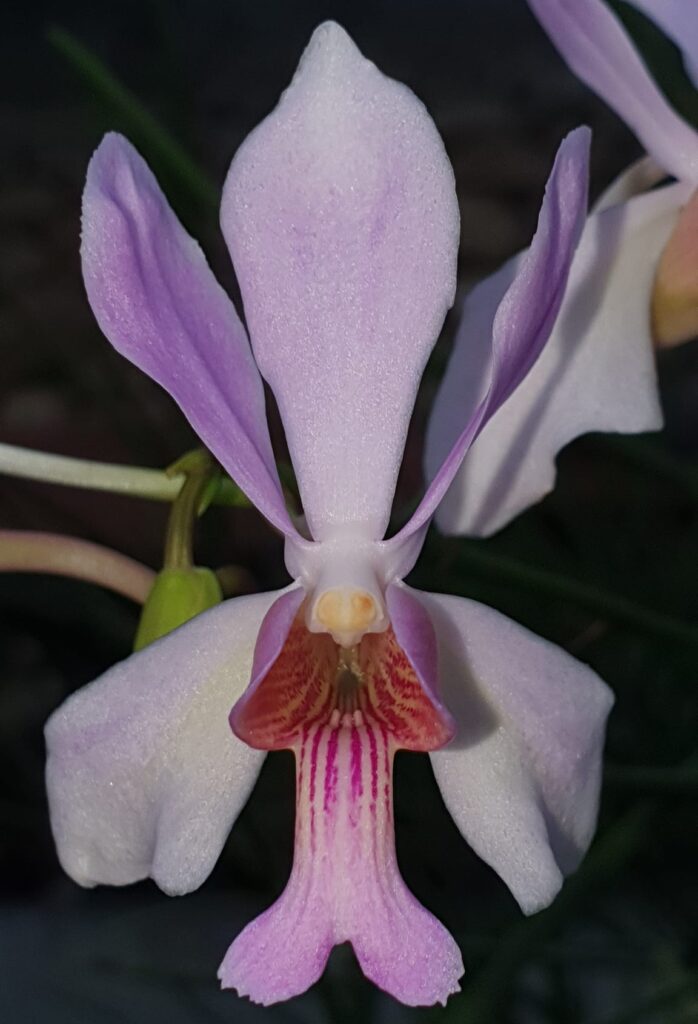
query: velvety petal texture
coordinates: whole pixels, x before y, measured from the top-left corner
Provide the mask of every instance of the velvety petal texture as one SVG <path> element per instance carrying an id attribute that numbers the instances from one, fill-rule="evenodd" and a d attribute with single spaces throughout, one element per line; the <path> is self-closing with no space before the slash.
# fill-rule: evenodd
<path id="1" fill-rule="evenodd" d="M 527 507 L 540 499 L 554 487 L 556 454 L 573 438 L 590 431 L 633 433 L 660 429 L 662 424 L 652 340 L 650 298 L 660 257 L 684 204 L 690 196 L 691 186 L 676 184 L 640 196 L 589 217 L 573 263 L 564 300 L 547 345 L 529 375 L 482 429 L 435 516 L 439 527 L 446 533 L 487 536 L 499 529 Z M 489 343 L 498 304 L 521 260 L 520 255 L 475 287 L 465 301 L 451 358 L 437 395 L 426 437 L 426 477 L 433 478 L 462 428 L 463 411 L 480 401 L 490 372 L 491 353 Z"/>
<path id="2" fill-rule="evenodd" d="M 170 392 L 199 436 L 257 507 L 279 530 L 293 534 L 278 478 L 267 427 L 263 388 L 243 326 L 230 300 L 215 279 L 198 244 L 187 234 L 168 204 L 149 168 L 129 142 L 115 133 L 106 135 L 90 161 L 83 199 L 81 255 L 84 281 L 89 301 L 100 326 L 113 347 Z"/>
<path id="3" fill-rule="evenodd" d="M 698 88 L 698 11 L 694 0 L 627 0 L 635 7 L 658 25 L 662 30 L 682 52 L 686 69 L 694 83 Z"/>
<path id="4" fill-rule="evenodd" d="M 359 526 L 366 537 L 381 538 L 387 524 L 406 432 L 422 370 L 454 297 L 459 224 L 453 173 L 441 140 L 423 104 L 405 86 L 383 76 L 337 24 L 327 22 L 316 29 L 294 77 L 276 109 L 247 138 L 234 158 L 225 186 L 221 219 L 241 287 L 253 349 L 262 373 L 272 387 L 281 412 L 309 526 L 316 541 L 325 539 L 345 523 Z"/>
<path id="5" fill-rule="evenodd" d="M 680 179 L 698 182 L 698 132 L 675 112 L 657 86 L 619 19 L 604 0 L 528 0 L 530 7 L 573 72 L 602 98 L 633 130 L 645 148 L 667 172 Z M 695 10 L 687 12 L 686 21 L 695 21 Z M 686 7 L 693 7 L 692 0 L 686 0 Z"/>
<path id="6" fill-rule="evenodd" d="M 486 423 L 521 383 L 534 365 L 551 333 L 563 299 L 574 254 L 584 225 L 587 207 L 588 163 L 590 136 L 588 129 L 580 128 L 570 134 L 560 146 L 547 186 L 535 234 L 530 247 L 508 278 L 499 294 L 490 297 L 492 316 L 487 325 L 492 329 L 480 339 L 491 348 L 491 361 L 481 368 L 486 374 L 474 389 L 471 381 L 464 381 L 455 406 L 461 425 L 453 443 L 433 477 L 419 506 L 407 525 L 388 543 L 398 548 L 428 521 L 437 509 L 471 445 Z"/>
<path id="7" fill-rule="evenodd" d="M 227 720 L 228 709 L 248 683 L 257 633 L 265 615 L 279 592 L 232 599 L 205 613 L 109 670 L 99 679 L 72 695 L 51 717 L 45 730 L 48 751 L 47 782 L 52 827 L 61 863 L 68 874 L 81 885 L 124 885 L 150 876 L 168 893 L 179 894 L 198 888 L 213 868 L 233 823 L 255 780 L 264 756 L 232 735 Z"/>
<path id="8" fill-rule="evenodd" d="M 502 877 L 525 912 L 531 913 L 549 904 L 559 890 L 564 875 L 576 867 L 591 839 L 596 822 L 605 722 L 613 701 L 612 693 L 591 669 L 497 612 L 475 602 L 457 597 L 418 593 L 433 621 L 438 641 L 444 697 L 460 728 L 450 746 L 431 754 L 433 769 L 447 807 L 467 842 Z"/>

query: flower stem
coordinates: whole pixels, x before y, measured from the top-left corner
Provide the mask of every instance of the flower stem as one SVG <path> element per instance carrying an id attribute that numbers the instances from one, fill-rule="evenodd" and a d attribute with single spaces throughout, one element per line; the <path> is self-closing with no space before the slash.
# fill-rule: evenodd
<path id="1" fill-rule="evenodd" d="M 43 573 L 71 577 L 100 585 L 141 604 L 145 601 L 155 579 L 153 570 L 130 558 L 103 546 L 77 538 L 42 532 L 6 530 L 0 530 L 0 572 Z"/>
<path id="2" fill-rule="evenodd" d="M 0 473 L 32 480 L 103 491 L 159 501 L 172 501 L 179 493 L 185 478 L 183 473 L 169 475 L 166 471 L 132 466 L 106 463 L 47 453 L 7 444 L 0 443 Z M 245 507 L 249 506 L 249 501 L 231 480 L 225 477 L 213 501 L 217 504 Z"/>
<path id="3" fill-rule="evenodd" d="M 166 472 L 175 476 L 184 474 L 184 482 L 172 504 L 167 527 L 163 565 L 166 569 L 187 570 L 193 568 L 193 530 L 197 518 L 210 495 L 215 494 L 216 485 L 220 479 L 219 471 L 211 456 L 205 449 L 198 449 L 188 453 L 171 466 Z"/>

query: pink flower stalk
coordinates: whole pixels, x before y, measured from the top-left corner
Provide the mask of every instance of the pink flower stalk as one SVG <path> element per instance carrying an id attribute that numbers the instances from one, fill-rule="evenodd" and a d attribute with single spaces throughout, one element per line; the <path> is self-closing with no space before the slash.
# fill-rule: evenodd
<path id="1" fill-rule="evenodd" d="M 638 136 L 652 158 L 630 167 L 604 194 L 587 220 L 572 264 L 568 287 L 555 325 L 541 358 L 514 395 L 494 414 L 473 447 L 435 516 L 444 533 L 489 536 L 553 489 L 557 453 L 574 438 L 590 431 L 632 433 L 659 430 L 663 423 L 656 378 L 654 346 L 687 340 L 698 331 L 698 259 L 692 237 L 698 206 L 689 202 L 698 184 L 698 132 L 676 114 L 657 87 L 619 19 L 603 0 L 529 0 L 529 5 L 573 71 L 617 112 Z M 428 480 L 437 477 L 443 460 L 463 426 L 465 411 L 486 389 L 491 357 L 488 338 L 499 305 L 526 254 L 521 254 L 477 285 L 465 300 L 451 358 L 435 402 L 427 432 L 425 467 Z M 689 71 L 698 65 L 698 7 L 693 0 L 631 0 L 682 46 Z M 678 180 L 649 190 L 669 174 Z"/>
<path id="2" fill-rule="evenodd" d="M 220 222 L 237 270 L 251 340 L 196 244 L 178 223 L 144 162 L 123 138 L 107 135 L 90 163 L 84 200 L 82 257 L 87 294 L 101 328 L 115 347 L 169 391 L 202 439 L 268 520 L 286 536 L 286 564 L 294 582 L 283 591 L 229 600 L 123 662 L 67 701 L 47 723 L 48 787 L 53 828 L 62 865 L 80 885 L 125 884 L 150 876 L 169 894 L 197 889 L 211 871 L 268 750 L 287 747 L 295 753 L 297 781 L 295 853 L 291 878 L 281 898 L 236 938 L 221 964 L 221 984 L 266 1005 L 302 992 L 321 975 L 333 944 L 350 941 L 367 977 L 411 1006 L 445 1002 L 464 971 L 460 953 L 450 934 L 408 891 L 398 872 L 394 842 L 391 765 L 399 749 L 428 751 L 446 804 L 467 841 L 501 875 L 527 914 L 549 903 L 584 853 L 595 826 L 604 726 L 613 698 L 593 671 L 489 608 L 461 598 L 417 592 L 401 582 L 418 557 L 429 521 L 477 434 L 533 367 L 555 322 L 586 211 L 588 132 L 580 129 L 563 141 L 550 177 L 534 239 L 493 319 L 488 383 L 412 519 L 397 536 L 384 540 L 397 474 L 420 375 L 454 296 L 459 222 L 453 174 L 440 138 L 422 103 L 405 87 L 381 75 L 336 24 L 318 27 L 279 106 L 248 137 L 233 160 L 224 189 Z M 308 531 L 293 523 L 284 504 L 265 418 L 262 374 L 276 394 L 300 488 Z"/>

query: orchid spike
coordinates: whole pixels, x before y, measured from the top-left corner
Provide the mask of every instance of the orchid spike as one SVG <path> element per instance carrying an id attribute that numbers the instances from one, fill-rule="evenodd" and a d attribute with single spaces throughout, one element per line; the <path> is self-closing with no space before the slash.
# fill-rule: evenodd
<path id="1" fill-rule="evenodd" d="M 634 433 L 659 430 L 663 423 L 656 378 L 655 348 L 688 340 L 698 332 L 698 257 L 692 241 L 696 207 L 691 198 L 698 183 L 698 132 L 676 114 L 656 86 L 619 19 L 602 0 L 529 0 L 529 5 L 575 73 L 605 99 L 636 132 L 651 156 L 631 166 L 607 191 L 588 218 L 572 263 L 567 290 L 545 350 L 523 383 L 483 428 L 438 510 L 436 520 L 443 533 L 490 536 L 553 489 L 556 473 L 555 460 L 559 451 L 574 438 L 591 431 Z M 526 254 L 516 256 L 471 291 L 464 301 L 449 365 L 440 386 L 427 429 L 424 466 L 427 479 L 437 481 L 445 457 L 485 393 L 493 356 L 488 343 L 497 311 Z M 666 28 L 677 26 L 675 12 L 693 1 L 637 0 L 636 5 Z M 682 37 L 687 59 L 698 59 L 693 28 Z M 654 189 L 669 172 L 680 180 Z M 686 18 L 698 28 L 698 11 Z"/>
<path id="2" fill-rule="evenodd" d="M 238 275 L 252 343 L 193 242 L 178 224 L 140 156 L 120 136 L 107 136 L 90 163 L 83 216 L 83 266 L 90 302 L 110 342 L 167 388 L 220 461 L 263 513 L 286 533 L 286 563 L 294 582 L 281 592 L 228 600 L 118 665 L 57 709 L 47 726 L 49 801 L 59 855 L 67 872 L 83 885 L 124 884 L 150 876 L 167 892 L 188 893 L 209 874 L 268 749 L 290 748 L 296 759 L 296 836 L 292 876 L 281 898 L 236 938 L 220 967 L 221 984 L 266 1005 L 299 994 L 320 977 L 333 944 L 350 941 L 367 977 L 406 1004 L 443 1003 L 459 986 L 463 959 L 449 932 L 410 894 L 399 874 L 394 843 L 391 766 L 400 749 L 430 752 L 445 800 L 467 840 L 502 876 L 527 913 L 550 902 L 589 844 L 596 817 L 603 731 L 612 696 L 592 670 L 493 611 L 459 598 L 418 593 L 401 582 L 417 557 L 443 482 L 428 492 L 414 525 L 392 540 L 382 540 L 418 381 L 454 294 L 458 220 L 453 174 L 441 141 L 423 105 L 407 88 L 381 75 L 336 23 L 318 27 L 278 108 L 242 143 L 223 190 L 222 224 Z M 563 142 L 551 174 L 532 248 L 494 318 L 494 356 L 486 394 L 442 471 L 445 483 L 486 421 L 527 376 L 551 330 L 585 214 L 589 133 L 579 130 Z M 263 412 L 260 370 L 275 390 L 311 536 L 298 533 L 283 507 Z"/>

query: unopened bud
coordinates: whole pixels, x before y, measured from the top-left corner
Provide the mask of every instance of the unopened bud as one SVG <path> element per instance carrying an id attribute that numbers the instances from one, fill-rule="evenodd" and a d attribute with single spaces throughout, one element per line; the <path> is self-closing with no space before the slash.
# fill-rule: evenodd
<path id="1" fill-rule="evenodd" d="M 211 569 L 193 567 L 189 569 L 164 568 L 158 575 L 144 604 L 134 644 L 134 650 L 139 650 L 182 625 L 199 614 L 221 602 L 223 595 L 217 578 Z"/>

